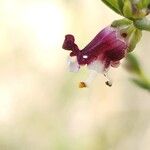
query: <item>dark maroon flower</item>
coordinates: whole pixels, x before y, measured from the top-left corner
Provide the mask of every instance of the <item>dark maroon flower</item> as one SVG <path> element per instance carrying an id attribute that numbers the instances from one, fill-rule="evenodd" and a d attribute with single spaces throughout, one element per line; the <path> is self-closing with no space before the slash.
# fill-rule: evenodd
<path id="1" fill-rule="evenodd" d="M 107 72 L 110 67 L 118 67 L 122 58 L 124 58 L 127 52 L 128 47 L 128 43 L 126 37 L 127 37 L 127 33 L 122 33 L 119 28 L 110 27 L 110 26 L 105 28 L 100 32 L 96 35 L 96 36 L 86 47 L 81 50 L 80 51 L 78 47 L 75 43 L 75 39 L 73 35 L 66 35 L 65 38 L 63 45 L 63 49 L 71 51 L 70 54 L 69 60 L 68 61 L 70 69 L 70 71 L 78 71 L 81 65 L 82 66 L 87 65 L 90 70 L 93 70 L 98 73 L 102 73 L 106 76 Z M 85 87 L 85 82 L 82 82 L 82 85 L 79 86 L 84 87 Z M 107 85 L 111 84 L 110 82 L 108 83 L 107 81 Z M 74 59 L 73 61 L 71 60 Z"/>

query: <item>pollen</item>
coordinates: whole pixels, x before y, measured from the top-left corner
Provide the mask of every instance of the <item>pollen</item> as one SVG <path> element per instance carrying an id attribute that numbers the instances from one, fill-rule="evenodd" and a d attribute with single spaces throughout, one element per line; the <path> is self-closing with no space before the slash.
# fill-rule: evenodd
<path id="1" fill-rule="evenodd" d="M 110 87 L 112 86 L 112 83 L 110 81 L 106 81 L 105 84 Z"/>
<path id="2" fill-rule="evenodd" d="M 79 84 L 79 88 L 87 88 L 87 86 L 85 82 L 80 82 Z"/>

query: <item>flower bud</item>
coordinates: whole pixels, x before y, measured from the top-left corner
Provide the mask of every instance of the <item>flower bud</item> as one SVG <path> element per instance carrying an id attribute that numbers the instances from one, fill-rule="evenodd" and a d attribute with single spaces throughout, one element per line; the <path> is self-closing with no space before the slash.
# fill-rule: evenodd
<path id="1" fill-rule="evenodd" d="M 141 19 L 148 15 L 150 12 L 150 1 L 148 0 L 102 0 L 106 5 L 117 13 L 131 20 Z"/>

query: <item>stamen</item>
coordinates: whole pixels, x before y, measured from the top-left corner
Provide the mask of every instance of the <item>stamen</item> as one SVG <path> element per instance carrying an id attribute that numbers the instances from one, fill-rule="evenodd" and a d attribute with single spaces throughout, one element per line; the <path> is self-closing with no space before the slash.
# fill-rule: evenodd
<path id="1" fill-rule="evenodd" d="M 105 84 L 110 87 L 112 86 L 112 83 L 110 81 L 106 81 Z"/>
<path id="2" fill-rule="evenodd" d="M 84 88 L 89 87 L 89 86 L 96 77 L 98 73 L 96 71 L 92 70 L 91 69 L 88 77 L 86 81 L 85 82 L 83 81 L 79 83 L 79 88 Z"/>
<path id="3" fill-rule="evenodd" d="M 104 83 L 108 86 L 111 87 L 112 85 L 112 80 L 111 79 L 105 71 L 104 75 L 107 79 L 108 80 Z"/>
<path id="4" fill-rule="evenodd" d="M 85 82 L 80 82 L 79 84 L 79 88 L 86 88 L 87 86 Z"/>

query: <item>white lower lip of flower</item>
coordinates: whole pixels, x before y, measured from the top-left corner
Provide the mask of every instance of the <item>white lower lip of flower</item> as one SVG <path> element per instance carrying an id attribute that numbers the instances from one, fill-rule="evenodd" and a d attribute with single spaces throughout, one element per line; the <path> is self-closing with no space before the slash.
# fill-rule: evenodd
<path id="1" fill-rule="evenodd" d="M 98 73 L 103 73 L 104 71 L 104 64 L 102 64 L 102 62 L 98 60 L 96 60 L 94 61 L 88 65 L 88 69 L 93 70 L 94 70 Z"/>
<path id="2" fill-rule="evenodd" d="M 71 57 L 69 56 L 67 60 L 68 68 L 70 72 L 78 72 L 80 68 L 80 67 L 76 59 L 76 57 Z"/>

